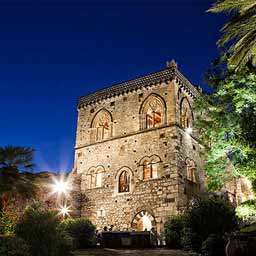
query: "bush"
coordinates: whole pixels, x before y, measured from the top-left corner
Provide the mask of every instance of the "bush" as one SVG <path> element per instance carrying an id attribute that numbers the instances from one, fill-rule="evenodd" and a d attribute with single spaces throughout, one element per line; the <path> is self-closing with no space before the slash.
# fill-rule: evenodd
<path id="1" fill-rule="evenodd" d="M 60 256 L 69 254 L 69 247 L 66 238 L 65 234 L 63 234 L 57 229 L 59 222 L 57 218 L 55 213 L 43 210 L 38 207 L 34 208 L 30 206 L 25 212 L 17 224 L 15 232 L 17 236 L 25 240 L 29 246 L 31 255 L 36 256 Z"/>
<path id="2" fill-rule="evenodd" d="M 65 232 L 71 236 L 73 240 L 73 244 L 74 248 L 81 249 L 85 248 L 90 247 L 95 244 L 95 235 L 94 230 L 95 232 L 95 227 L 91 222 L 90 220 L 83 218 L 72 219 L 70 218 L 65 220 L 60 224 L 59 229 Z"/>
<path id="3" fill-rule="evenodd" d="M 185 225 L 185 219 L 183 215 L 178 215 L 180 216 L 174 216 L 169 219 L 165 224 L 165 230 L 166 244 L 168 247 L 175 248 L 180 248 L 181 246 L 181 235 Z"/>
<path id="4" fill-rule="evenodd" d="M 244 225 L 251 225 L 255 223 L 256 223 L 256 200 L 249 200 L 242 203 L 237 207 L 235 211 L 236 211 L 236 215 L 242 220 Z"/>
<path id="5" fill-rule="evenodd" d="M 183 249 L 187 251 L 191 251 L 200 252 L 201 250 L 202 241 L 201 239 L 197 234 L 192 232 L 190 228 L 185 227 L 182 232 L 181 237 L 181 245 Z"/>
<path id="6" fill-rule="evenodd" d="M 202 256 L 225 256 L 225 250 L 226 242 L 220 235 L 212 234 L 203 242 L 201 252 L 202 252 Z"/>
<path id="7" fill-rule="evenodd" d="M 200 200 L 196 201 L 193 205 L 187 212 L 186 224 L 191 230 L 191 232 L 196 234 L 200 237 L 202 241 L 206 240 L 209 235 L 214 234 L 219 234 L 221 235 L 225 233 L 233 230 L 237 228 L 237 219 L 235 214 L 235 210 L 229 206 L 226 202 L 219 200 L 215 200 L 212 199 L 208 200 Z"/>
<path id="8" fill-rule="evenodd" d="M 29 248 L 24 240 L 21 239 L 14 236 L 0 236 L 0 256 L 31 256 L 31 254 L 29 252 Z"/>
<path id="9" fill-rule="evenodd" d="M 13 220 L 9 218 L 7 214 L 4 212 L 0 212 L 0 234 L 9 235 L 13 234 L 15 229 L 15 224 Z"/>

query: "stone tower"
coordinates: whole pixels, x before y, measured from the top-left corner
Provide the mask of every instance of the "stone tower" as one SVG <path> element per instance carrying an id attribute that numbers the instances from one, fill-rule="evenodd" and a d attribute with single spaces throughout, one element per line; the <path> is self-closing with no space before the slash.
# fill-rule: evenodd
<path id="1" fill-rule="evenodd" d="M 81 210 L 81 215 L 89 218 L 99 228 L 112 225 L 118 230 L 148 230 L 153 227 L 162 233 L 163 225 L 169 216 L 175 215 L 184 209 L 192 198 L 197 195 L 203 190 L 204 178 L 202 172 L 202 162 L 199 156 L 201 148 L 197 141 L 193 127 L 193 123 L 196 116 L 193 112 L 193 102 L 201 93 L 184 77 L 178 69 L 176 63 L 173 61 L 168 63 L 166 69 L 106 88 L 89 95 L 80 98 L 78 104 L 78 118 L 76 138 L 74 167 L 72 175 L 80 178 L 79 191 L 85 194 L 88 200 Z"/>

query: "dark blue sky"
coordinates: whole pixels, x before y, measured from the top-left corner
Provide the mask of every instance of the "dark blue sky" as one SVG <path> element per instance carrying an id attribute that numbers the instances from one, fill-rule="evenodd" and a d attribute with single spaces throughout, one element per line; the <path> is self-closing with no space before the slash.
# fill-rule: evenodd
<path id="1" fill-rule="evenodd" d="M 0 147 L 8 144 L 34 147 L 36 151 L 36 171 L 50 170 L 55 171 L 67 171 L 71 169 L 73 164 L 73 149 L 75 141 L 76 121 L 77 116 L 76 107 L 78 97 L 115 83 L 123 81 L 145 74 L 163 69 L 167 60 L 176 59 L 182 72 L 195 84 L 203 84 L 203 74 L 213 58 L 217 56 L 216 42 L 220 35 L 218 31 L 223 24 L 225 16 L 206 13 L 207 8 L 215 1 L 201 0 L 114 0 L 89 1 L 83 0 L 20 1 L 8 0 L 0 0 L 0 108 L 1 114 L 0 137 Z"/>

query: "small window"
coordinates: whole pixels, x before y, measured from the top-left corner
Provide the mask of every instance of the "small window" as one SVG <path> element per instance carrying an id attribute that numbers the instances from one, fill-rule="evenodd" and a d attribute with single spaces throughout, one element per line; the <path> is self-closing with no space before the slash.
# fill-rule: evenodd
<path id="1" fill-rule="evenodd" d="M 181 124 L 182 128 L 186 129 L 188 128 L 192 128 L 193 124 L 193 114 L 188 100 L 186 99 L 188 98 L 183 98 L 181 102 L 180 108 L 180 112 Z"/>
<path id="2" fill-rule="evenodd" d="M 187 159 L 186 162 L 187 180 L 191 181 L 195 183 L 196 183 L 196 166 L 194 161 L 190 159 Z"/>
<path id="3" fill-rule="evenodd" d="M 119 193 L 128 192 L 130 191 L 130 176 L 127 171 L 123 171 L 123 173 L 122 171 L 119 177 Z"/>

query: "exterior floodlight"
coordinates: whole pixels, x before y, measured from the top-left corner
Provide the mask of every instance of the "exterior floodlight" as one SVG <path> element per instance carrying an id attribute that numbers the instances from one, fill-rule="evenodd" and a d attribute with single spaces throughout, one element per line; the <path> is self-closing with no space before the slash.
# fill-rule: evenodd
<path id="1" fill-rule="evenodd" d="M 63 218 L 67 217 L 65 216 L 70 216 L 69 212 L 71 212 L 70 207 L 71 206 L 63 205 L 65 206 L 61 206 L 59 210 L 59 214 L 62 215 Z"/>
<path id="2" fill-rule="evenodd" d="M 191 127 L 189 127 L 184 130 L 189 134 L 191 134 L 193 130 Z"/>
<path id="3" fill-rule="evenodd" d="M 68 190 L 70 190 L 70 188 L 68 182 L 63 180 L 54 180 L 53 189 L 53 193 L 63 194 L 67 194 Z"/>

